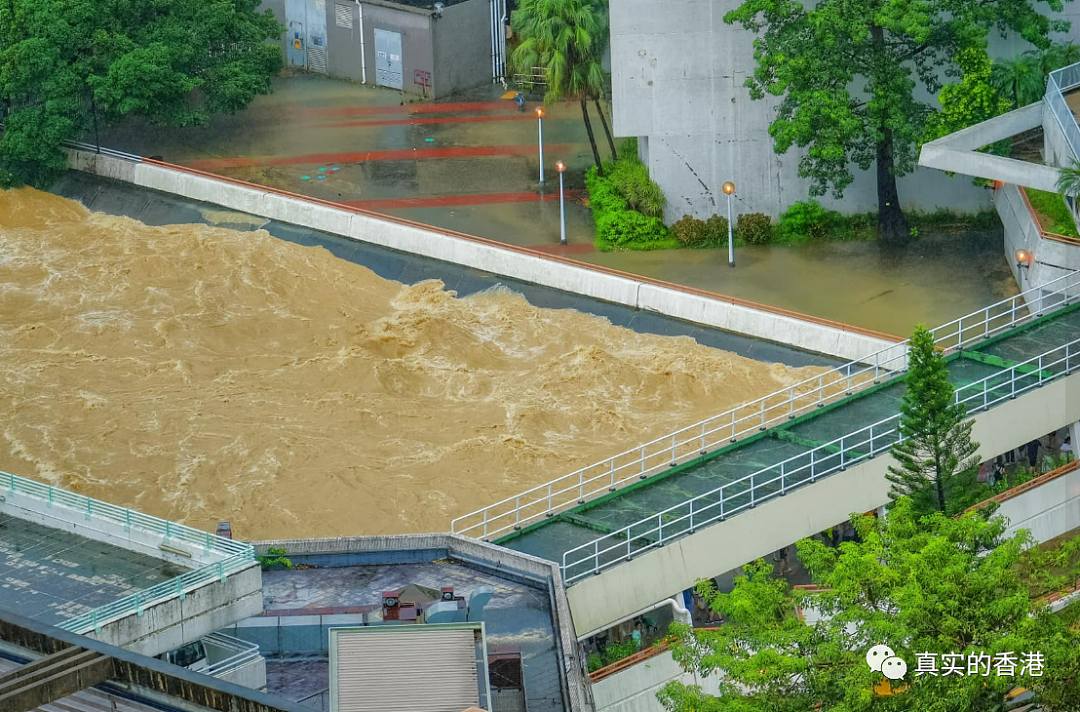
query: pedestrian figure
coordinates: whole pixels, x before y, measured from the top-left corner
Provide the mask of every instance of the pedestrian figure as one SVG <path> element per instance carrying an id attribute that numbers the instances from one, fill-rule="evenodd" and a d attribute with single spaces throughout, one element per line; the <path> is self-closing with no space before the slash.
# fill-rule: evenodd
<path id="1" fill-rule="evenodd" d="M 1060 452 L 1066 457 L 1067 461 L 1071 461 L 1073 458 L 1073 447 L 1071 441 L 1071 436 L 1066 436 L 1060 448 Z"/>
<path id="2" fill-rule="evenodd" d="M 1038 456 L 1041 445 L 1040 440 L 1036 438 L 1027 444 L 1025 447 L 1029 464 L 1032 469 L 1035 469 L 1038 463 Z"/>
<path id="3" fill-rule="evenodd" d="M 781 576 L 785 576 L 791 571 L 788 559 L 788 554 L 787 547 L 782 547 L 777 553 L 775 558 L 779 563 L 779 572 Z"/>
<path id="4" fill-rule="evenodd" d="M 518 92 L 514 98 L 514 103 L 518 106 L 520 111 L 523 113 L 525 112 L 526 102 L 525 98 L 521 92 Z"/>
<path id="5" fill-rule="evenodd" d="M 1003 459 L 999 456 L 994 462 L 994 463 L 989 476 L 989 483 L 992 488 L 999 482 L 1003 481 L 1005 472 Z"/>

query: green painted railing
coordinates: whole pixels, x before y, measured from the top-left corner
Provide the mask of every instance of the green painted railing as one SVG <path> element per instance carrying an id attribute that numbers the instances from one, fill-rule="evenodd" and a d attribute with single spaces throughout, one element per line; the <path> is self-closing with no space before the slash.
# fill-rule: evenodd
<path id="1" fill-rule="evenodd" d="M 184 542 L 202 548 L 203 556 L 217 559 L 197 569 L 64 621 L 57 625 L 64 629 L 80 633 L 99 629 L 106 623 L 133 613 L 142 616 L 146 608 L 174 596 L 183 600 L 188 592 L 214 581 L 223 581 L 232 573 L 247 567 L 255 560 L 254 548 L 249 544 L 221 537 L 197 529 L 78 494 L 23 477 L 0 471 L 0 491 L 10 495 L 19 494 L 39 501 L 45 509 L 60 507 L 83 515 L 87 521 L 97 520 L 120 525 L 126 531 L 138 530 L 163 537 L 161 544 Z"/>

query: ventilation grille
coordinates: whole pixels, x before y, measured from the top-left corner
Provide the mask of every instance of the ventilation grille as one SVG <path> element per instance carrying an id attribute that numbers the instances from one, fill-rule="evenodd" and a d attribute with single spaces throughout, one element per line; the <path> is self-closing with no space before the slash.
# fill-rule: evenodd
<path id="1" fill-rule="evenodd" d="M 323 74 L 327 74 L 327 52 L 325 47 L 317 46 L 308 46 L 308 66 L 311 71 L 318 72 Z"/>
<path id="2" fill-rule="evenodd" d="M 352 6 L 339 3 L 335 7 L 335 18 L 337 27 L 349 29 L 353 29 L 353 19 Z"/>

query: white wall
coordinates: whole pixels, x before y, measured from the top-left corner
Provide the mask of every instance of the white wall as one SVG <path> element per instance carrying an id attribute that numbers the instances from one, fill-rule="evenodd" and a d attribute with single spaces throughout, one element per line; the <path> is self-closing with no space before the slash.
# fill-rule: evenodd
<path id="1" fill-rule="evenodd" d="M 705 693 L 716 696 L 719 692 L 719 676 L 700 677 L 695 673 L 686 673 L 675 661 L 670 651 L 664 651 L 614 674 L 608 676 L 592 684 L 592 692 L 597 712 L 665 712 L 655 694 L 668 682 L 676 680 L 684 684 L 700 686 Z"/>
<path id="2" fill-rule="evenodd" d="M 1020 529 L 1029 530 L 1037 542 L 1045 542 L 1080 527 L 1080 468 L 1018 495 L 1003 502 L 997 513 L 1008 518 L 1010 525 L 1008 530 L 1010 534 Z"/>
<path id="3" fill-rule="evenodd" d="M 69 150 L 70 168 L 280 221 L 428 257 L 648 311 L 655 312 L 820 353 L 854 360 L 891 345 L 892 341 L 816 320 L 765 311 L 719 295 L 710 296 L 683 287 L 660 285 L 629 274 L 612 272 L 568 259 L 552 257 L 486 240 L 453 234 L 428 226 L 358 213 L 298 197 L 292 197 L 255 186 L 238 184 L 146 163 L 137 163 L 95 153 Z"/>

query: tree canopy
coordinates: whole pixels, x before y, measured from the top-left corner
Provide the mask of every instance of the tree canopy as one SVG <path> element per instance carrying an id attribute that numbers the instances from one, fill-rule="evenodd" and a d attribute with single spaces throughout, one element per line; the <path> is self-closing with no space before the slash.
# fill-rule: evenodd
<path id="1" fill-rule="evenodd" d="M 966 52 L 985 54 L 989 32 L 1013 33 L 1039 48 L 1050 47 L 1050 33 L 1065 30 L 1069 23 L 1048 18 L 1044 10 L 1061 12 L 1063 0 L 1048 0 L 1037 7 L 1035 0 L 831 0 L 805 4 L 792 0 L 748 0 L 723 18 L 756 33 L 755 48 L 756 69 L 746 83 L 752 98 L 778 97 L 777 115 L 769 127 L 777 154 L 784 154 L 795 145 L 807 149 L 799 164 L 799 175 L 811 179 L 811 195 L 822 195 L 830 190 L 839 199 L 855 178 L 853 166 L 866 170 L 877 164 L 878 236 L 895 244 L 905 241 L 911 233 L 901 210 L 895 179 L 914 169 L 918 146 L 935 107 L 923 98 L 920 88 L 935 96 L 949 76 L 956 76 Z M 972 66 L 979 65 L 969 55 L 965 61 Z"/>
<path id="2" fill-rule="evenodd" d="M 906 390 L 901 403 L 900 432 L 905 439 L 893 447 L 892 454 L 898 465 L 889 467 L 888 479 L 892 484 L 891 494 L 895 497 L 910 495 L 919 513 L 928 513 L 936 509 L 944 513 L 956 513 L 959 501 L 967 501 L 955 496 L 974 481 L 979 460 L 977 456 L 978 444 L 971 440 L 973 422 L 966 419 L 966 407 L 956 402 L 954 386 L 948 380 L 949 374 L 945 360 L 935 346 L 933 334 L 924 327 L 917 326 L 909 342 L 909 366 L 906 378 Z"/>
<path id="3" fill-rule="evenodd" d="M 29 183 L 43 186 L 65 169 L 65 158 L 59 147 L 62 140 L 84 138 L 98 122 L 115 122 L 127 116 L 138 116 L 155 123 L 180 126 L 205 122 L 210 114 L 234 112 L 246 106 L 256 95 L 270 93 L 270 80 L 283 68 L 280 48 L 266 41 L 279 37 L 283 29 L 269 10 L 258 12 L 259 0 L 0 0 L 0 110 L 5 126 L 0 145 L 0 180 L 5 184 Z"/>
<path id="4" fill-rule="evenodd" d="M 728 621 L 715 631 L 675 626 L 674 657 L 684 668 L 705 675 L 723 674 L 718 698 L 705 694 L 698 687 L 669 682 L 659 697 L 670 712 L 865 712 L 915 710 L 922 712 L 988 712 L 1003 709 L 1008 693 L 1018 687 L 1031 689 L 1045 712 L 1080 710 L 1080 633 L 1034 598 L 1041 591 L 1060 588 L 1080 574 L 1073 563 L 1080 548 L 1078 539 L 1053 552 L 1037 549 L 1027 531 L 1005 537 L 1006 520 L 979 512 L 952 519 L 939 513 L 920 518 L 909 498 L 901 498 L 884 521 L 865 516 L 853 519 L 862 541 L 845 543 L 836 549 L 814 540 L 799 541 L 797 553 L 822 591 L 794 591 L 761 560 L 747 566 L 730 594 L 717 593 L 710 583 L 699 586 L 711 606 Z M 866 664 L 867 651 L 875 645 L 886 644 L 909 666 L 903 680 L 890 683 Z M 997 674 L 1006 653 L 1015 653 L 1016 669 L 1010 674 Z M 1042 653 L 1044 666 L 1024 669 L 1025 653 Z M 810 625 L 797 615 L 798 608 L 811 609 L 820 617 Z M 963 674 L 942 674 L 954 663 L 963 667 Z M 972 655 L 979 662 L 975 674 L 967 674 Z M 938 674 L 918 674 L 920 664 Z M 987 660 L 992 661 L 988 676 L 981 673 Z"/>
<path id="5" fill-rule="evenodd" d="M 603 174 L 601 161 L 587 109 L 587 100 L 595 100 L 614 157 L 614 143 L 598 101 L 604 92 L 605 78 L 601 63 L 603 52 L 608 42 L 608 17 L 606 0 L 521 0 L 511 19 L 511 27 L 521 41 L 511 55 L 511 63 L 516 72 L 532 74 L 534 68 L 543 68 L 545 80 L 545 103 L 549 104 L 565 99 L 574 99 L 580 102 L 583 118 L 598 171 Z"/>

